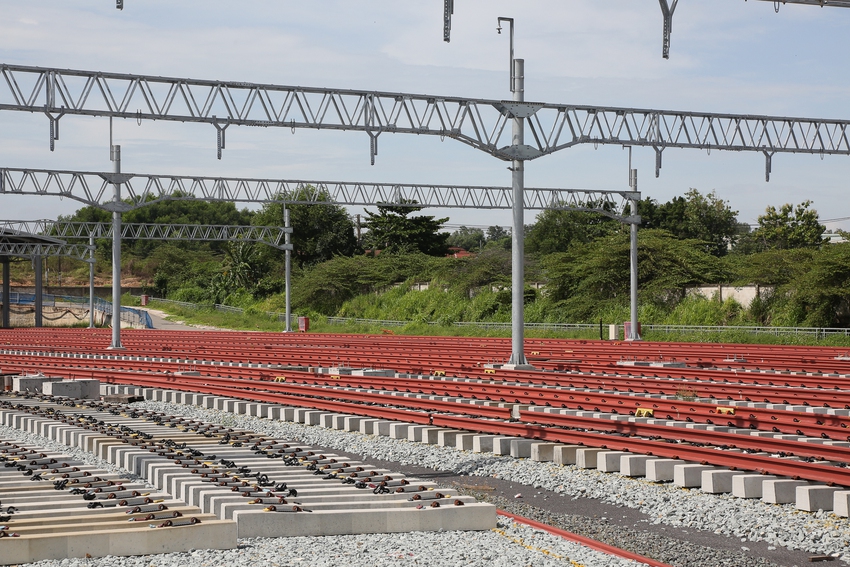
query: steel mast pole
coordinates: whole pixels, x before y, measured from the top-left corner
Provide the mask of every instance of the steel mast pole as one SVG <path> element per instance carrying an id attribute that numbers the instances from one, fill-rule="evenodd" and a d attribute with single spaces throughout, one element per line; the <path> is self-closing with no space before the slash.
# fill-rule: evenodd
<path id="1" fill-rule="evenodd" d="M 515 155 L 510 168 L 512 172 L 512 344 L 511 356 L 507 364 L 511 367 L 528 367 L 527 360 L 524 354 L 524 164 L 520 154 L 524 145 L 524 118 L 515 108 L 512 124 L 512 145 Z M 501 34 L 501 24 L 506 21 L 509 25 L 510 43 L 509 61 L 510 87 L 515 104 L 524 102 L 524 60 L 514 58 L 514 18 L 499 17 L 497 31 Z"/>
<path id="2" fill-rule="evenodd" d="M 35 268 L 35 327 L 43 327 L 43 288 L 42 271 L 43 267 L 42 262 L 42 257 L 41 250 L 34 258 Z"/>
<path id="3" fill-rule="evenodd" d="M 90 314 L 89 321 L 89 328 L 95 328 L 94 301 L 94 257 L 95 253 L 94 244 L 94 238 L 93 233 L 89 236 L 90 253 L 89 282 L 89 291 L 90 295 L 89 302 L 89 310 Z"/>
<path id="4" fill-rule="evenodd" d="M 120 145 L 111 145 L 111 159 L 114 165 L 114 176 L 113 180 L 114 194 L 113 226 L 112 275 L 112 341 L 109 349 L 123 349 L 120 338 L 120 311 L 121 289 L 121 214 L 120 209 L 121 197 L 121 162 Z"/>
<path id="5" fill-rule="evenodd" d="M 291 273 L 291 251 L 287 245 L 285 252 L 285 311 L 286 323 L 284 332 L 288 333 L 292 333 L 291 318 L 291 297 L 290 293 Z M 288 230 L 290 226 L 290 210 L 284 207 L 284 228 L 287 229 L 285 233 L 285 244 L 288 245 L 291 243 L 290 233 Z"/>
<path id="6" fill-rule="evenodd" d="M 513 159 L 512 164 L 513 219 L 512 240 L 512 353 L 508 364 L 516 366 L 527 366 L 527 360 L 524 354 L 524 162 L 520 159 Z M 512 59 L 512 79 L 513 101 L 524 102 L 524 59 Z M 524 118 L 515 116 L 513 120 L 512 133 L 512 144 L 516 149 L 524 145 Z"/>
<path id="7" fill-rule="evenodd" d="M 638 198 L 630 198 L 631 217 L 635 217 L 634 221 L 630 225 L 630 330 L 625 339 L 630 341 L 641 340 L 641 337 L 638 328 L 638 241 L 637 243 L 639 215 L 638 214 Z M 630 169 L 630 186 L 632 191 L 637 192 L 637 169 Z"/>

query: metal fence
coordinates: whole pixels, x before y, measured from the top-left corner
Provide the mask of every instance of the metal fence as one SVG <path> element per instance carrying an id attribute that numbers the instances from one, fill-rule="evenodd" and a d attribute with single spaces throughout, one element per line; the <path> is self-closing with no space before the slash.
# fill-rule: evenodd
<path id="1" fill-rule="evenodd" d="M 242 308 L 235 307 L 219 304 L 201 304 L 151 297 L 150 300 L 164 303 L 190 309 L 210 308 L 217 311 L 238 314 L 244 314 L 246 310 Z M 267 312 L 259 312 L 259 314 L 267 317 L 270 319 L 285 323 L 287 314 L 278 312 Z M 297 317 L 291 314 L 291 324 L 297 324 Z"/>
<path id="2" fill-rule="evenodd" d="M 782 327 L 756 326 L 700 326 L 653 324 L 640 324 L 643 332 L 684 334 L 689 333 L 719 334 L 740 332 L 758 334 L 768 334 L 778 336 L 808 336 L 817 338 L 831 336 L 850 336 L 850 328 Z M 594 331 L 600 329 L 600 325 L 595 323 L 543 323 L 525 322 L 524 327 L 530 330 L 574 331 Z M 363 318 L 326 317 L 328 324 L 335 325 L 358 324 L 385 327 L 402 327 L 416 322 L 413 321 L 367 319 Z M 218 304 L 205 306 L 198 304 L 165 299 L 151 298 L 159 301 L 191 309 L 207 307 L 224 312 L 244 314 L 245 309 Z M 473 327 L 485 329 L 511 329 L 511 322 L 464 322 L 451 323 L 454 327 Z M 285 323 L 285 314 L 277 312 L 261 312 L 266 316 Z M 439 321 L 425 321 L 424 324 L 439 325 Z M 292 324 L 297 324 L 297 317 L 292 314 Z M 608 325 L 603 328 L 607 331 Z"/>
<path id="3" fill-rule="evenodd" d="M 749 326 L 697 326 L 675 325 L 649 324 L 642 325 L 642 329 L 662 333 L 708 333 L 741 332 L 758 334 L 807 336 L 819 337 L 836 336 L 850 336 L 850 329 L 846 328 L 787 327 Z"/>
<path id="4" fill-rule="evenodd" d="M 124 306 L 120 306 L 120 320 L 134 327 L 154 328 L 150 315 L 147 311 Z M 112 303 L 96 297 L 94 299 L 94 306 L 95 312 L 100 311 L 105 315 L 111 317 L 112 315 Z M 88 303 L 88 298 L 84 298 L 85 303 Z M 82 298 L 74 298 L 79 300 Z"/>
<path id="5" fill-rule="evenodd" d="M 89 309 L 89 297 L 84 297 L 48 294 L 42 294 L 42 307 L 71 308 Z M 151 317 L 146 311 L 124 306 L 120 306 L 120 321 L 135 327 L 153 328 Z M 29 306 L 35 304 L 35 294 L 12 292 L 10 296 L 10 304 L 24 305 Z M 94 301 L 95 315 L 99 312 L 105 317 L 112 317 L 112 303 L 95 296 Z"/>

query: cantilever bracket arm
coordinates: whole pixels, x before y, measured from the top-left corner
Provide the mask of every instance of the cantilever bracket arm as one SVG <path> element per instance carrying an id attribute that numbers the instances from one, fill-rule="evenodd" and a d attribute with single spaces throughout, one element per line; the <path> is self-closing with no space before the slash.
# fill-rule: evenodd
<path id="1" fill-rule="evenodd" d="M 55 149 L 55 141 L 59 139 L 59 120 L 65 115 L 64 109 L 57 115 L 55 116 L 47 110 L 46 105 L 44 112 L 49 120 L 49 148 L 52 153 Z"/>
<path id="2" fill-rule="evenodd" d="M 770 152 L 766 151 L 763 151 L 765 158 L 765 182 L 770 182 L 770 176 L 772 169 L 772 157 L 777 152 Z"/>
<path id="3" fill-rule="evenodd" d="M 663 147 L 653 146 L 655 153 L 655 176 L 657 179 L 660 175 L 660 171 L 662 166 L 662 153 L 664 149 Z"/>
<path id="4" fill-rule="evenodd" d="M 217 137 L 216 141 L 217 145 L 217 159 L 220 160 L 222 159 L 222 150 L 226 148 L 226 144 L 225 131 L 230 124 L 229 120 L 222 126 L 215 120 L 213 123 L 217 131 Z M 212 119 L 217 120 L 214 115 Z"/>
<path id="5" fill-rule="evenodd" d="M 670 37 L 672 30 L 672 18 L 678 2 L 678 0 L 672 0 L 672 3 L 668 5 L 668 0 L 659 0 L 660 5 L 663 17 L 663 59 L 669 59 L 670 41 Z"/>

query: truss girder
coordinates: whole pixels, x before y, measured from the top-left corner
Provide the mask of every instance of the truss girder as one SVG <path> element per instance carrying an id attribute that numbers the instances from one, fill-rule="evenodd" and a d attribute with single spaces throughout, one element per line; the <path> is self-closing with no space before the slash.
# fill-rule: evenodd
<path id="1" fill-rule="evenodd" d="M 465 209 L 513 209 L 512 187 L 397 184 L 232 178 L 212 178 L 126 174 L 128 180 L 121 186 L 133 209 L 159 201 L 199 199 L 207 201 L 298 204 L 332 204 L 358 206 L 393 205 Z M 92 206 L 103 207 L 112 194 L 105 173 L 2 168 L 0 172 L 0 194 L 50 195 L 70 198 Z M 524 207 L 533 210 L 554 209 L 595 211 L 627 222 L 628 203 L 637 193 L 626 191 L 605 191 L 547 188 L 524 188 Z"/>
<path id="2" fill-rule="evenodd" d="M 286 249 L 286 245 L 281 243 L 287 230 L 281 227 L 259 226 L 207 225 L 137 223 L 122 223 L 122 239 L 139 240 L 222 241 L 242 240 L 261 243 L 280 249 Z M 112 238 L 113 227 L 112 223 L 57 221 L 44 219 L 28 221 L 0 221 L 0 231 L 24 234 L 40 234 L 63 238 Z"/>
<path id="3" fill-rule="evenodd" d="M 87 262 L 92 262 L 91 255 L 91 248 L 87 245 L 78 244 L 58 243 L 41 244 L 37 243 L 18 243 L 0 242 L 0 256 L 27 257 L 41 256 L 45 257 L 54 256 L 64 256 L 69 257 Z"/>
<path id="4" fill-rule="evenodd" d="M 366 131 L 372 136 L 385 132 L 435 135 L 451 138 L 506 160 L 514 157 L 508 152 L 512 111 L 507 101 L 396 93 L 296 87 L 41 68 L 0 64 L 0 109 L 49 113 L 206 123 L 222 126 L 233 125 Z M 527 121 L 530 135 L 525 138 L 536 151 L 523 159 L 531 159 L 579 144 L 606 144 L 747 151 L 789 152 L 850 155 L 847 131 L 850 121 L 749 115 L 739 115 L 539 103 L 525 103 L 536 108 Z"/>
<path id="5" fill-rule="evenodd" d="M 775 4 L 797 4 L 810 5 L 824 7 L 843 7 L 845 8 L 850 7 L 850 0 L 778 0 L 761 0 L 771 2 Z"/>

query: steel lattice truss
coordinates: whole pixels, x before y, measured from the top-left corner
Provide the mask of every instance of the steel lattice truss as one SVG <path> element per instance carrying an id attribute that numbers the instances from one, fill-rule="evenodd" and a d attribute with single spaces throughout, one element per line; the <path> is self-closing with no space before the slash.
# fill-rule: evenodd
<path id="1" fill-rule="evenodd" d="M 0 241 L 0 256 L 28 257 L 41 256 L 45 257 L 50 256 L 64 256 L 69 257 L 87 262 L 93 262 L 91 255 L 92 248 L 87 245 L 79 244 L 57 243 L 13 243 Z"/>
<path id="2" fill-rule="evenodd" d="M 672 17 L 676 7 L 678 0 L 673 0 L 669 5 L 667 0 L 658 0 L 662 10 L 663 22 L 663 47 L 662 54 L 665 59 L 669 59 L 670 37 L 672 29 Z M 773 2 L 776 11 L 778 12 L 780 4 L 794 4 L 811 5 L 823 7 L 850 7 L 850 0 L 761 0 L 766 1 Z M 444 42 L 450 42 L 451 20 L 454 10 L 454 0 L 444 0 Z M 117 0 L 122 6 L 118 9 L 123 9 L 123 0 Z"/>
<path id="3" fill-rule="evenodd" d="M 776 5 L 781 4 L 796 4 L 811 5 L 823 7 L 850 7 L 850 0 L 777 0 L 761 0 L 772 2 Z"/>
<path id="4" fill-rule="evenodd" d="M 121 227 L 122 239 L 140 240 L 223 241 L 233 241 L 237 240 L 257 242 L 281 249 L 292 249 L 292 245 L 281 244 L 286 232 L 292 232 L 292 228 L 261 226 L 206 225 L 135 223 L 122 223 Z M 41 234 L 65 239 L 72 238 L 112 238 L 113 228 L 112 223 L 58 221 L 43 219 L 30 221 L 0 221 L 0 233 Z"/>
<path id="5" fill-rule="evenodd" d="M 60 196 L 109 210 L 131 210 L 157 201 L 199 199 L 211 201 L 298 204 L 332 204 L 362 206 L 389 205 L 448 208 L 511 209 L 513 205 L 512 189 L 507 187 L 396 184 L 232 178 L 210 178 L 182 176 L 119 174 L 123 190 L 132 204 L 122 203 L 117 208 L 111 200 L 113 194 L 111 182 L 115 174 L 85 172 L 1 168 L 0 173 L 0 194 L 30 194 Z M 628 217 L 629 200 L 640 198 L 640 192 L 536 188 L 524 188 L 524 208 L 537 210 L 550 209 L 595 211 L 625 222 L 640 222 L 638 217 Z"/>
<path id="6" fill-rule="evenodd" d="M 503 159 L 532 159 L 580 144 L 610 144 L 654 147 L 658 153 L 669 147 L 763 152 L 768 155 L 778 152 L 850 155 L 847 131 L 850 121 L 751 115 L 741 115 L 505 101 L 397 93 L 296 87 L 28 67 L 0 64 L 0 109 L 45 113 L 51 118 L 51 145 L 58 131 L 58 119 L 65 114 L 204 123 L 216 125 L 220 150 L 224 145 L 224 129 L 231 125 L 366 131 L 374 143 L 380 133 L 428 134 L 454 139 Z M 510 147 L 510 125 L 514 116 L 526 118 L 531 146 Z"/>

